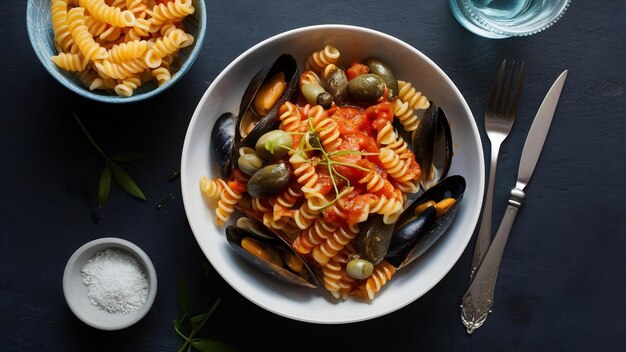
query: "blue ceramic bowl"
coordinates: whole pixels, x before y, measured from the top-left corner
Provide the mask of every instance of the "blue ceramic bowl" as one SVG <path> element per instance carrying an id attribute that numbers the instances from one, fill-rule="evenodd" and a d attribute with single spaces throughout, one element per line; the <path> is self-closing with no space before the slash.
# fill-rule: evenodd
<path id="1" fill-rule="evenodd" d="M 57 67 L 50 58 L 58 53 L 54 44 L 54 36 L 51 23 L 50 0 L 29 0 L 27 7 L 27 28 L 31 44 L 40 61 L 49 73 L 63 85 L 72 91 L 84 97 L 94 100 L 109 103 L 127 103 L 139 101 L 158 95 L 172 86 L 187 72 L 197 57 L 201 49 L 205 34 L 206 24 L 206 11 L 205 2 L 201 0 L 192 0 L 196 11 L 184 20 L 185 31 L 193 35 L 195 39 L 193 45 L 182 49 L 178 54 L 180 69 L 174 73 L 169 81 L 159 87 L 154 79 L 142 85 L 129 97 L 118 96 L 111 90 L 95 90 L 91 91 L 80 82 L 73 74 Z"/>

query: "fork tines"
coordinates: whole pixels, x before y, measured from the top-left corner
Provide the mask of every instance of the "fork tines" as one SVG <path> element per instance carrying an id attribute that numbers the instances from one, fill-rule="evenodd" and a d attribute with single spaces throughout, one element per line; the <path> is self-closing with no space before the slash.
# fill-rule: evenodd
<path id="1" fill-rule="evenodd" d="M 522 60 L 517 77 L 516 74 L 517 65 L 514 59 L 508 70 L 507 69 L 507 61 L 505 58 L 501 64 L 497 74 L 496 79 L 492 88 L 488 103 L 487 110 L 494 114 L 510 118 L 514 117 L 519 105 L 523 80 L 524 78 L 525 64 Z M 508 86 L 505 88 L 503 83 L 507 81 L 508 76 Z M 503 94 L 506 94 L 506 98 L 502 99 Z M 511 103 L 511 96 L 513 93 L 513 99 Z"/>

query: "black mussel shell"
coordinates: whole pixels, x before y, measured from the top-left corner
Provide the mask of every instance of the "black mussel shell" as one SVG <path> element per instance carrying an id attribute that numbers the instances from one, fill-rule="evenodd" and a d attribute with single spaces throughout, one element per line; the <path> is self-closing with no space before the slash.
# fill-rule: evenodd
<path id="1" fill-rule="evenodd" d="M 233 144 L 235 132 L 235 115 L 231 113 L 223 113 L 216 121 L 211 133 L 210 145 L 211 157 L 217 164 L 219 168 L 220 176 L 226 178 L 230 175 L 230 161 L 233 156 Z"/>
<path id="2" fill-rule="evenodd" d="M 262 259 L 248 252 L 241 247 L 241 241 L 247 237 L 254 237 L 255 235 L 248 232 L 235 226 L 230 225 L 226 227 L 226 237 L 227 241 L 233 250 L 240 256 L 251 264 L 256 268 L 284 282 L 314 288 L 319 287 L 320 283 L 306 263 L 303 260 L 303 267 L 302 271 L 299 275 L 292 272 L 275 264 Z M 277 241 L 268 243 L 273 246 L 280 246 L 280 250 L 288 251 L 300 258 L 290 246 L 283 242 L 277 237 Z"/>
<path id="3" fill-rule="evenodd" d="M 412 146 L 417 162 L 421 166 L 422 175 L 420 182 L 423 189 L 428 189 L 446 176 L 450 168 L 453 152 L 452 136 L 450 126 L 444 111 L 431 102 L 429 107 L 421 118 L 418 127 L 413 135 L 412 142 Z"/>
<path id="4" fill-rule="evenodd" d="M 391 241 L 386 257 L 388 262 L 396 267 L 400 267 L 404 261 L 408 253 L 410 253 L 420 239 L 428 233 L 433 227 L 437 219 L 436 216 L 436 211 L 434 207 L 429 207 L 416 218 L 402 226 L 394 232 Z"/>
<path id="5" fill-rule="evenodd" d="M 459 205 L 458 201 L 444 214 L 436 221 L 433 227 L 417 240 L 411 251 L 406 254 L 402 263 L 398 268 L 401 268 L 409 264 L 420 257 L 437 242 L 448 229 L 451 225 L 456 215 Z"/>
<path id="6" fill-rule="evenodd" d="M 280 122 L 278 114 L 278 110 L 283 103 L 292 99 L 297 91 L 297 87 L 299 78 L 297 61 L 291 55 L 283 54 L 269 67 L 265 67 L 255 75 L 253 79 L 245 93 L 240 106 L 240 110 L 235 131 L 236 135 L 235 140 L 240 142 L 236 147 L 247 146 L 253 146 L 260 137 L 267 132 L 277 128 Z M 250 109 L 256 95 L 261 86 L 273 77 L 280 72 L 284 72 L 287 87 L 277 102 L 257 123 L 250 133 L 242 138 L 240 131 L 240 125 L 246 112 Z"/>
<path id="7" fill-rule="evenodd" d="M 380 263 L 384 258 L 388 250 L 393 233 L 394 225 L 392 224 L 385 224 L 382 216 L 371 216 L 365 224 L 361 228 L 365 229 L 356 237 L 357 252 L 360 256 L 369 261 L 374 265 Z"/>
<path id="8" fill-rule="evenodd" d="M 414 217 L 415 209 L 418 206 L 426 202 L 431 201 L 438 202 L 447 198 L 453 198 L 457 200 L 461 199 L 464 193 L 466 186 L 466 182 L 464 177 L 459 175 L 453 175 L 442 180 L 434 186 L 430 188 L 423 193 L 416 199 L 408 205 L 396 223 L 401 225 L 409 221 Z"/>
<path id="9" fill-rule="evenodd" d="M 421 256 L 444 234 L 452 224 L 466 187 L 466 181 L 462 176 L 456 175 L 448 177 L 429 189 L 409 205 L 397 221 L 398 227 L 394 232 L 387 256 L 388 261 L 399 269 Z M 416 207 L 428 201 L 438 202 L 447 198 L 453 198 L 457 201 L 447 212 L 437 219 L 435 207 L 429 207 L 416 218 L 415 213 Z"/>

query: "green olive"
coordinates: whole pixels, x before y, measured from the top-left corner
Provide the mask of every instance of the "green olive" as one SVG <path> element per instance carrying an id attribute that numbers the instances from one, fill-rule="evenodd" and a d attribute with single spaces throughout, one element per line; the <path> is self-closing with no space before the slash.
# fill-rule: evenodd
<path id="1" fill-rule="evenodd" d="M 333 99 L 331 94 L 327 92 L 323 92 L 318 95 L 316 99 L 316 103 L 321 106 L 325 109 L 329 109 L 332 105 Z"/>
<path id="2" fill-rule="evenodd" d="M 361 259 L 354 259 L 347 263 L 346 269 L 347 275 L 355 279 L 361 280 L 366 279 L 372 274 L 373 270 L 373 264 L 367 260 Z"/>
<path id="3" fill-rule="evenodd" d="M 263 167 L 263 160 L 255 154 L 242 154 L 238 159 L 238 166 L 241 171 L 248 175 L 252 175 L 262 167 Z"/>
<path id="4" fill-rule="evenodd" d="M 317 100 L 318 95 L 325 92 L 324 88 L 317 84 L 306 84 L 302 86 L 302 93 L 308 103 L 312 105 L 316 105 L 317 103 L 316 98 Z"/>
<path id="5" fill-rule="evenodd" d="M 289 175 L 289 170 L 284 163 L 280 163 L 266 166 L 254 173 L 248 182 L 247 186 L 247 190 L 250 195 L 257 198 L 264 198 L 277 195 L 281 191 L 288 187 L 290 178 Z"/>
<path id="6" fill-rule="evenodd" d="M 359 101 L 370 103 L 375 103 L 384 93 L 385 84 L 379 76 L 372 74 L 362 74 L 351 80 L 348 85 L 348 90 L 351 97 Z"/>
<path id="7" fill-rule="evenodd" d="M 379 59 L 374 58 L 370 58 L 365 61 L 365 65 L 367 65 L 369 69 L 369 72 L 378 76 L 382 79 L 389 90 L 389 99 L 395 99 L 398 93 L 398 83 L 396 78 L 392 71 L 386 63 Z"/>
<path id="8" fill-rule="evenodd" d="M 255 148 L 257 155 L 263 159 L 269 161 L 274 161 L 286 155 L 293 146 L 293 140 L 290 134 L 281 130 L 273 130 L 262 135 L 257 141 Z"/>

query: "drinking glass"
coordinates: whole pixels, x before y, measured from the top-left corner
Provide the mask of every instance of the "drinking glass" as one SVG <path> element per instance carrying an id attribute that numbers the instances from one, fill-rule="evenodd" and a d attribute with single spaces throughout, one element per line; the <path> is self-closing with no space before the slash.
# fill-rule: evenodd
<path id="1" fill-rule="evenodd" d="M 505 38 L 515 36 L 522 36 L 534 34 L 547 28 L 557 21 L 568 7 L 570 0 L 449 0 L 451 10 L 456 19 L 465 27 L 474 33 L 487 38 Z"/>

